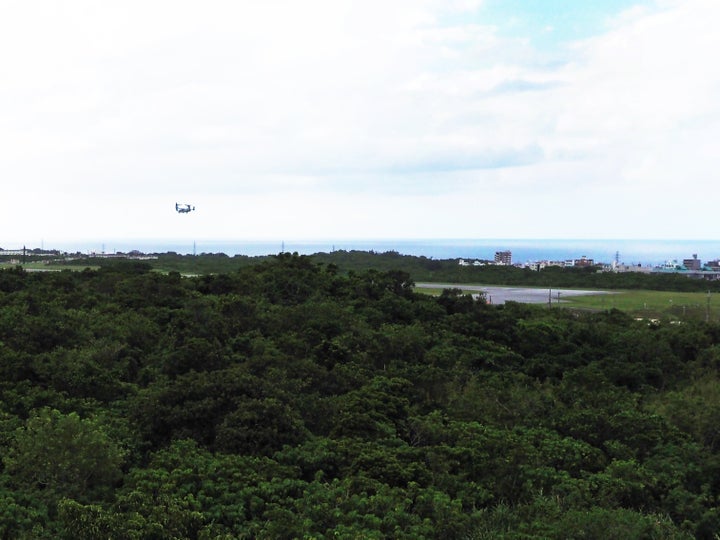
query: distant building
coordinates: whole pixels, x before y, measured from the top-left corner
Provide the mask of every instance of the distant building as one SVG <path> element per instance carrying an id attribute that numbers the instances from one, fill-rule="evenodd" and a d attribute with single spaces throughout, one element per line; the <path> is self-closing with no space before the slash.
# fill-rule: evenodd
<path id="1" fill-rule="evenodd" d="M 683 259 L 683 266 L 687 269 L 693 271 L 698 271 L 702 269 L 701 260 L 697 258 L 697 254 L 693 254 L 692 259 Z"/>
<path id="2" fill-rule="evenodd" d="M 553 261 L 544 260 L 540 261 L 535 261 L 526 263 L 525 267 L 530 269 L 536 271 L 542 270 L 548 267 L 562 267 L 566 266 L 566 261 Z"/>
<path id="3" fill-rule="evenodd" d="M 676 259 L 667 260 L 662 264 L 656 267 L 656 271 L 678 271 L 682 268 Z"/>
<path id="4" fill-rule="evenodd" d="M 497 251 L 495 253 L 494 262 L 499 265 L 504 265 L 508 266 L 512 265 L 512 255 L 511 251 Z"/>
<path id="5" fill-rule="evenodd" d="M 632 264 L 628 265 L 624 264 L 619 264 L 613 266 L 612 271 L 620 273 L 629 272 L 651 273 L 653 270 L 652 266 L 642 266 L 642 264 Z"/>
<path id="6" fill-rule="evenodd" d="M 584 267 L 595 266 L 595 262 L 594 259 L 590 259 L 583 255 L 580 259 L 571 259 L 565 260 L 563 266 L 568 267 Z"/>
<path id="7" fill-rule="evenodd" d="M 459 259 L 457 263 L 461 266 L 474 266 L 476 267 L 481 266 L 485 266 L 486 262 L 485 261 L 476 259 L 474 260 Z"/>
<path id="8" fill-rule="evenodd" d="M 585 267 L 594 266 L 595 264 L 594 259 L 590 259 L 583 255 L 580 259 L 578 259 L 574 260 L 574 262 L 573 266 L 581 267 Z"/>

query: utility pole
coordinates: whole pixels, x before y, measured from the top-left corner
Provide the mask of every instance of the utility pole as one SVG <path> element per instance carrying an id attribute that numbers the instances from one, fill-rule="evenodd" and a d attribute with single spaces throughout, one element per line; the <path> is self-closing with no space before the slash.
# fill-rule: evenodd
<path id="1" fill-rule="evenodd" d="M 711 298 L 710 294 L 710 290 L 708 290 L 707 293 L 706 315 L 706 322 L 709 322 L 710 318 L 710 298 Z"/>

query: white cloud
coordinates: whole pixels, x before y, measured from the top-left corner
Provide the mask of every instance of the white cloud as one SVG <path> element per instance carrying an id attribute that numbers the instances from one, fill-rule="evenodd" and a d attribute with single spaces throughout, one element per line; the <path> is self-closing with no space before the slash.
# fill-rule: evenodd
<path id="1" fill-rule="evenodd" d="M 556 138 L 550 140 L 549 151 L 560 152 L 572 150 L 602 157 L 615 166 L 615 178 L 608 179 L 628 184 L 647 192 L 646 204 L 652 208 L 654 201 L 663 201 L 661 208 L 669 211 L 674 208 L 678 215 L 690 216 L 695 199 L 694 189 L 713 187 L 707 182 L 718 165 L 718 155 L 707 151 L 707 144 L 720 136 L 719 107 L 716 97 L 720 84 L 720 68 L 713 59 L 711 51 L 717 50 L 720 40 L 712 22 L 720 13 L 720 4 L 705 0 L 667 3 L 658 13 L 638 12 L 623 19 L 615 29 L 582 45 L 579 63 L 567 69 L 565 76 L 570 84 L 557 92 L 566 105 L 558 116 Z M 698 233 L 706 222 L 700 216 L 696 226 L 687 225 L 683 228 Z M 665 189 L 677 192 L 665 198 Z"/>
<path id="2" fill-rule="evenodd" d="M 34 194 L 44 216 L 67 236 L 87 235 L 89 218 L 97 235 L 190 234 L 164 213 L 178 199 L 191 197 L 198 207 L 217 209 L 180 222 L 204 237 L 315 235 L 370 236 L 558 236 L 639 236 L 612 215 L 637 216 L 645 221 L 696 212 L 695 218 L 675 220 L 677 236 L 707 236 L 712 197 L 693 194 L 714 189 L 720 112 L 717 100 L 720 69 L 712 57 L 720 41 L 714 27 L 720 8 L 714 0 L 662 1 L 652 8 L 630 9 L 609 20 L 606 32 L 554 53 L 536 51 L 527 36 L 502 37 L 482 19 L 481 1 L 397 0 L 392 2 L 335 0 L 200 3 L 187 1 L 45 2 L 4 2 L 0 8 L 0 171 L 13 199 Z M 19 209 L 4 213 L 2 228 L 9 231 L 23 214 Z M 47 224 L 24 223 L 23 234 L 38 237 Z M 112 218 L 132 211 L 130 221 Z M 588 219 L 588 199 L 592 199 L 593 219 Z M 653 229 L 669 235 L 669 226 Z"/>

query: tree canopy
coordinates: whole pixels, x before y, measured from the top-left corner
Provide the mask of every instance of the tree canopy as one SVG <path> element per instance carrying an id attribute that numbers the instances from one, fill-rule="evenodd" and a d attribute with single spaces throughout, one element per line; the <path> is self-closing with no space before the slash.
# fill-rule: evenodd
<path id="1" fill-rule="evenodd" d="M 344 271 L 314 258 L 285 254 L 223 272 L 193 277 L 154 272 L 147 264 L 109 265 L 96 270 L 35 273 L 14 269 L 0 271 L 0 533 L 3 538 L 598 538 L 715 538 L 720 528 L 720 391 L 720 326 L 714 323 L 646 324 L 615 310 L 583 313 L 512 303 L 495 307 L 451 289 L 437 298 L 413 292 L 414 274 L 400 268 Z"/>

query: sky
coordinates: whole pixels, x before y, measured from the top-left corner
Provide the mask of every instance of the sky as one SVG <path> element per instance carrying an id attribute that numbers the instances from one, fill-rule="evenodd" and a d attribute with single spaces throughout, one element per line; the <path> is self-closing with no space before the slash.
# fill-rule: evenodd
<path id="1" fill-rule="evenodd" d="M 200 239 L 627 238 L 717 239 L 720 155 L 720 32 L 720 3 L 716 0 L 239 0 L 33 0 L 0 0 L 0 177 L 3 199 L 0 223 L 0 247 L 51 245 L 69 240 L 195 238 Z M 175 203 L 192 203 L 197 209 L 188 215 L 175 213 Z"/>

